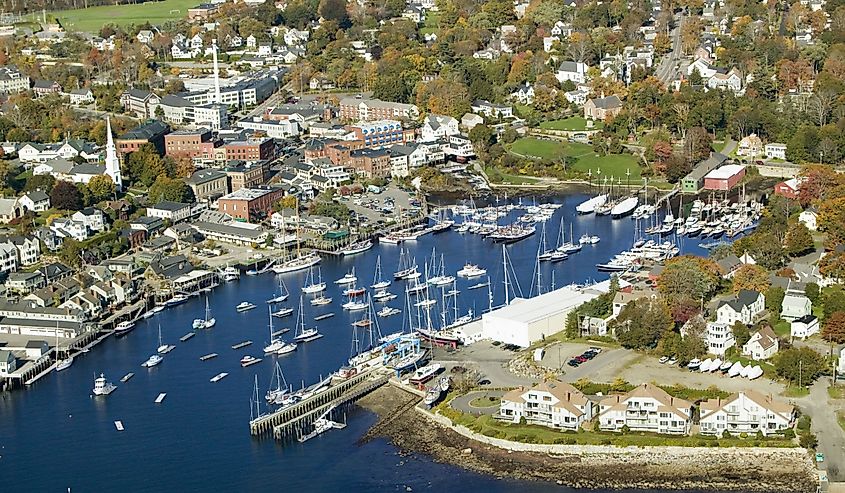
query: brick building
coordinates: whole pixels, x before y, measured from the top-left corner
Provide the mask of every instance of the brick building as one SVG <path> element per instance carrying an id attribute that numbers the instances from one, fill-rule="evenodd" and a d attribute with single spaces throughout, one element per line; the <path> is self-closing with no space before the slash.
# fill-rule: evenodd
<path id="1" fill-rule="evenodd" d="M 360 149 L 351 151 L 350 156 L 350 160 L 344 167 L 354 169 L 355 172 L 367 178 L 381 178 L 390 176 L 391 166 L 390 152 L 385 149 Z"/>
<path id="2" fill-rule="evenodd" d="M 170 127 L 166 124 L 157 120 L 151 120 L 127 132 L 119 137 L 115 141 L 118 149 L 121 153 L 125 154 L 133 152 L 137 150 L 146 143 L 152 143 L 159 154 L 164 155 L 165 149 L 164 136 L 170 132 Z"/>
<path id="3" fill-rule="evenodd" d="M 249 161 L 268 160 L 273 158 L 275 153 L 275 141 L 270 138 L 257 138 L 244 140 L 226 142 L 223 147 L 225 151 L 226 160 L 240 160 Z"/>
<path id="4" fill-rule="evenodd" d="M 365 147 L 375 148 L 397 144 L 401 144 L 413 140 L 414 136 L 414 131 L 410 130 L 406 132 L 399 121 L 395 120 L 380 120 L 372 122 L 362 122 L 357 124 L 346 126 L 347 130 L 354 133 L 356 139 L 362 141 Z"/>
<path id="5" fill-rule="evenodd" d="M 211 129 L 201 128 L 194 130 L 179 130 L 165 135 L 164 139 L 166 155 L 175 159 L 185 158 L 192 159 L 196 158 L 207 159 L 213 159 L 214 155 L 215 142 L 213 142 Z"/>
<path id="6" fill-rule="evenodd" d="M 269 161 L 246 162 L 242 161 L 229 162 L 231 163 L 223 170 L 228 177 L 229 183 L 229 189 L 234 192 L 244 188 L 249 188 L 256 187 L 265 183 L 267 175 L 269 171 Z"/>
<path id="7" fill-rule="evenodd" d="M 272 210 L 273 204 L 279 200 L 286 194 L 284 188 L 266 187 L 257 187 L 255 188 L 244 188 L 237 190 L 218 199 L 218 211 L 227 214 L 236 219 L 246 221 L 253 219 L 261 220 L 269 215 Z"/>
<path id="8" fill-rule="evenodd" d="M 419 111 L 416 105 L 382 101 L 377 99 L 373 99 L 350 97 L 341 99 L 339 107 L 339 118 L 354 121 L 373 121 L 389 119 L 416 119 L 419 115 Z"/>

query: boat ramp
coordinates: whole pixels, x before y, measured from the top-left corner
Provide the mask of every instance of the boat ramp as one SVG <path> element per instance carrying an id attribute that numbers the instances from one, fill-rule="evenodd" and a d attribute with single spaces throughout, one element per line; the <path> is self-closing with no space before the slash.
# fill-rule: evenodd
<path id="1" fill-rule="evenodd" d="M 270 433 L 278 440 L 285 440 L 303 435 L 303 429 L 312 424 L 318 418 L 329 410 L 355 401 L 364 395 L 387 383 L 391 375 L 388 371 L 376 369 L 356 375 L 339 383 L 333 385 L 321 392 L 302 401 L 269 414 L 253 419 L 249 424 L 251 436 L 262 436 Z"/>

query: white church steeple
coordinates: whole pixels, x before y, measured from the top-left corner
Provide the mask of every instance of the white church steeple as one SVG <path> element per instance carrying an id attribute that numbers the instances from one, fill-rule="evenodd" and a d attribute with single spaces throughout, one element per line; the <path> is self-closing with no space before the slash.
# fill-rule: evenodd
<path id="1" fill-rule="evenodd" d="M 120 168 L 120 162 L 117 154 L 116 147 L 113 140 L 109 117 L 107 115 L 107 140 L 106 144 L 105 173 L 111 177 L 118 191 L 122 190 L 122 180 Z"/>

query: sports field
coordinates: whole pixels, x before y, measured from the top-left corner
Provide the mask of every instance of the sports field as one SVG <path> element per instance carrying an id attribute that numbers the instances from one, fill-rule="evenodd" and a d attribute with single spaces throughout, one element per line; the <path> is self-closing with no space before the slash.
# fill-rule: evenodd
<path id="1" fill-rule="evenodd" d="M 78 31 L 96 33 L 106 24 L 126 25 L 133 24 L 141 24 L 148 21 L 152 24 L 160 24 L 166 21 L 184 18 L 187 14 L 187 9 L 203 3 L 199 0 L 163 0 L 135 4 L 89 7 L 85 9 L 66 10 L 51 12 L 68 31 Z"/>

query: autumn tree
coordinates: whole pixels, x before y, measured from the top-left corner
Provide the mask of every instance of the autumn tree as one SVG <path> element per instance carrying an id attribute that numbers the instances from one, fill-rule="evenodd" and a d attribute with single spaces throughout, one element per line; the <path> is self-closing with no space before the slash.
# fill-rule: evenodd
<path id="1" fill-rule="evenodd" d="M 799 189 L 799 201 L 802 206 L 806 207 L 815 201 L 828 199 L 829 194 L 841 186 L 845 185 L 845 178 L 829 166 L 817 165 L 809 165 L 802 168 L 798 176 L 802 179 Z"/>
<path id="2" fill-rule="evenodd" d="M 839 344 L 845 343 L 845 312 L 839 311 L 833 313 L 823 321 L 821 334 L 822 338 L 830 343 Z"/>
<path id="3" fill-rule="evenodd" d="M 181 180 L 168 178 L 167 176 L 159 176 L 152 185 L 149 190 L 148 195 L 149 202 L 154 204 L 163 201 L 169 201 L 185 203 L 194 203 L 194 195 L 192 190 L 186 183 Z"/>
<path id="4" fill-rule="evenodd" d="M 706 333 L 706 323 L 702 317 L 696 317 L 689 320 L 684 326 L 684 335 L 676 345 L 676 351 L 675 355 L 682 364 L 707 354 L 708 347 L 705 339 Z"/>
<path id="5" fill-rule="evenodd" d="M 82 197 L 78 189 L 73 183 L 65 181 L 57 181 L 50 193 L 51 206 L 57 209 L 77 211 L 83 207 Z"/>
<path id="6" fill-rule="evenodd" d="M 109 175 L 98 175 L 91 178 L 91 179 L 87 185 L 91 196 L 91 201 L 94 203 L 113 198 L 116 190 L 115 185 L 112 179 Z"/>
<path id="7" fill-rule="evenodd" d="M 752 264 L 746 264 L 737 269 L 732 278 L 732 290 L 735 294 L 742 290 L 750 290 L 764 293 L 771 285 L 767 271 L 758 265 Z"/>
<path id="8" fill-rule="evenodd" d="M 815 246 L 812 236 L 808 228 L 802 223 L 798 221 L 793 221 L 790 225 L 785 237 L 784 245 L 784 249 L 787 255 L 794 257 L 803 255 L 813 250 Z"/>
<path id="9" fill-rule="evenodd" d="M 845 197 L 821 202 L 818 212 L 818 230 L 827 233 L 827 242 L 833 246 L 845 243 Z"/>
<path id="10" fill-rule="evenodd" d="M 823 374 L 827 367 L 825 360 L 819 353 L 808 347 L 803 347 L 799 348 L 793 347 L 781 351 L 774 357 L 774 363 L 777 375 L 795 384 L 807 385 Z"/>
<path id="11" fill-rule="evenodd" d="M 458 118 L 471 110 L 469 100 L 468 90 L 467 86 L 458 80 L 439 78 L 427 83 L 421 83 L 417 85 L 417 93 L 416 102 L 419 107 L 427 109 L 428 113 L 446 115 Z"/>
<path id="12" fill-rule="evenodd" d="M 704 127 L 692 127 L 687 131 L 684 143 L 684 153 L 686 158 L 690 161 L 696 163 L 709 157 L 712 147 L 712 136 Z"/>
<path id="13" fill-rule="evenodd" d="M 720 284 L 719 267 L 711 260 L 698 257 L 685 255 L 668 260 L 657 282 L 658 290 L 662 293 L 670 307 L 674 307 L 682 305 L 698 307 L 704 301 L 710 298 Z"/>

